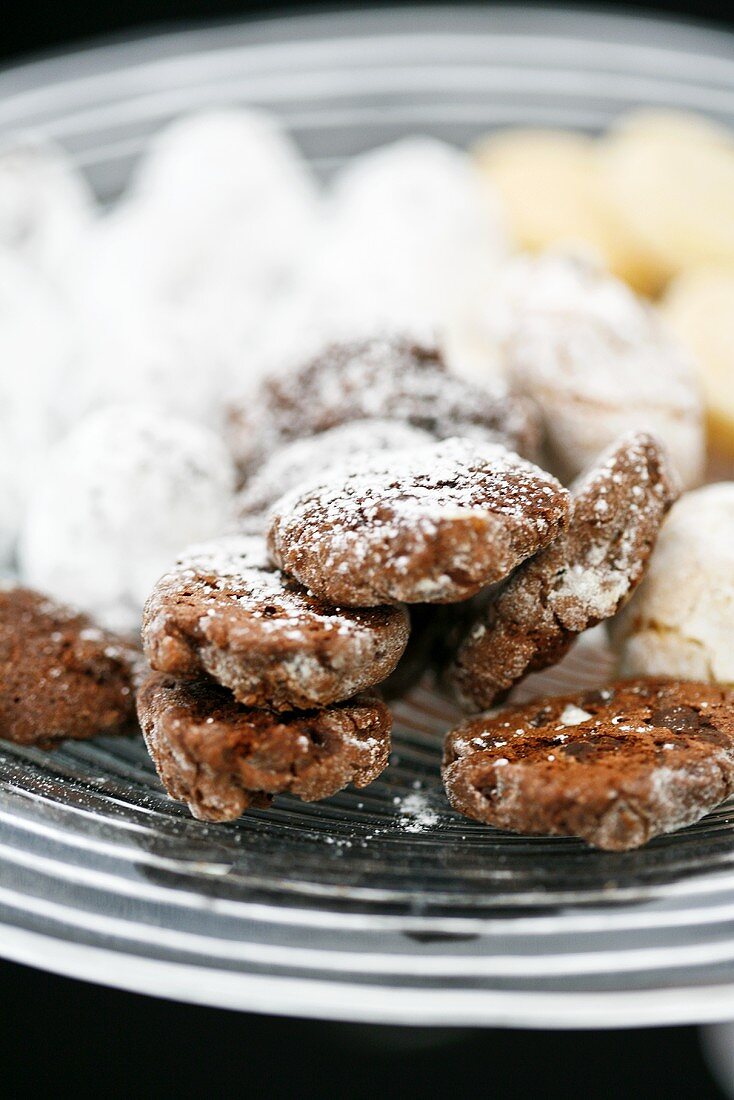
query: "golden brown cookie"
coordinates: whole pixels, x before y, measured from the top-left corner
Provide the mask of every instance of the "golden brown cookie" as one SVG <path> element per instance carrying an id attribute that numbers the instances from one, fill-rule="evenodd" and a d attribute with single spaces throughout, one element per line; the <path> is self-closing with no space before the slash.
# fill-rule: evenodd
<path id="1" fill-rule="evenodd" d="M 24 587 L 0 587 L 0 738 L 23 744 L 37 744 L 45 747 L 65 738 L 81 740 L 98 735 L 133 731 L 135 717 L 134 685 L 141 655 L 127 640 L 101 629 L 86 615 Z"/>
<path id="2" fill-rule="evenodd" d="M 464 707 L 473 711 L 485 709 L 526 675 L 560 661 L 580 633 L 615 614 L 640 582 L 665 515 L 679 494 L 678 480 L 659 441 L 644 433 L 631 433 L 621 438 L 571 490 L 571 519 L 567 530 L 545 550 L 522 564 L 470 626 L 451 664 L 448 677 Z"/>
<path id="3" fill-rule="evenodd" d="M 143 626 L 144 647 L 150 664 L 156 670 L 183 679 L 197 679 L 208 674 L 228 688 L 242 705 L 282 710 L 320 708 L 348 698 L 384 680 L 394 670 L 407 644 L 410 627 L 407 612 L 401 607 L 337 608 L 314 596 L 270 564 L 262 538 L 233 535 L 188 549 L 179 559 L 174 569 L 161 578 L 146 604 Z"/>
<path id="4" fill-rule="evenodd" d="M 341 605 L 369 607 L 385 603 L 451 603 L 465 599 L 507 575 L 519 563 L 554 540 L 567 523 L 568 494 L 553 477 L 499 445 L 463 439 L 452 439 L 388 456 L 349 476 L 328 480 L 282 498 L 273 509 L 269 545 L 274 562 L 322 598 Z"/>
<path id="5" fill-rule="evenodd" d="M 518 833 L 580 836 L 598 848 L 617 852 L 640 847 L 653 837 L 693 823 L 725 799 L 734 791 L 734 691 L 706 684 L 672 681 L 617 681 L 604 690 L 540 700 L 474 719 L 447 735 L 442 773 L 451 806 L 469 817 Z"/>
<path id="6" fill-rule="evenodd" d="M 160 673 L 151 673 L 138 695 L 138 713 L 146 744 L 163 785 L 172 798 L 187 803 L 193 816 L 206 821 L 227 821 L 237 818 L 250 806 L 265 806 L 274 794 L 288 792 L 308 802 L 328 797 L 352 783 L 361 788 L 373 781 L 386 767 L 390 749 L 391 717 L 385 705 L 374 696 L 364 695 L 333 707 L 305 712 L 278 713 L 242 707 L 226 689 L 210 681 L 181 682 Z"/>

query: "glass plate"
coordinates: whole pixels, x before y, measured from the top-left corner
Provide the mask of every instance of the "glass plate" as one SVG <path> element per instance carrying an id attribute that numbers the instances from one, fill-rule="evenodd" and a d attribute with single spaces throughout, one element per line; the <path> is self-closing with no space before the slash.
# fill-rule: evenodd
<path id="1" fill-rule="evenodd" d="M 605 1026 L 710 1020 L 734 1017 L 734 822 L 729 804 L 682 833 L 657 840 L 638 854 L 602 855 L 573 840 L 520 838 L 468 822 L 449 811 L 437 778 L 441 736 L 457 717 L 448 705 L 423 686 L 396 706 L 395 756 L 387 774 L 371 787 L 308 806 L 287 797 L 230 825 L 202 825 L 164 796 L 140 740 L 108 739 L 64 746 L 53 754 L 3 745 L 0 754 L 0 953 L 15 960 L 137 991 L 246 1010 L 408 1024 L 506 1024 L 550 1027 Z M 151 133 L 176 113 L 209 104 L 255 103 L 279 113 L 323 176 L 359 150 L 419 130 L 463 144 L 493 125 L 529 123 L 600 129 L 620 111 L 639 103 L 695 108 L 734 123 L 734 41 L 723 34 L 649 20 L 519 9 L 484 11 L 454 8 L 285 20 L 170 34 L 44 61 L 0 74 L 0 132 L 37 125 L 63 143 L 86 170 L 102 199 L 114 197 Z M 523 694 L 601 682 L 611 667 L 602 634 L 585 639 L 563 666 L 522 686 Z"/>

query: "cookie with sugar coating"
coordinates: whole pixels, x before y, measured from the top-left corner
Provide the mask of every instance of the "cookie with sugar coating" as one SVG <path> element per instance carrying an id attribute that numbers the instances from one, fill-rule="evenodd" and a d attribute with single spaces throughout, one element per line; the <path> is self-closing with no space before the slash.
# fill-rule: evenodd
<path id="1" fill-rule="evenodd" d="M 190 548 L 179 557 L 174 568 L 158 581 L 144 609 L 143 637 L 146 654 L 153 669 L 181 678 L 194 679 L 209 675 L 228 688 L 243 705 L 282 711 L 326 706 L 351 697 L 385 679 L 394 670 L 407 644 L 410 627 L 406 610 L 397 606 L 362 609 L 337 608 L 319 599 L 269 564 L 264 541 L 256 536 L 233 535 Z"/>
<path id="2" fill-rule="evenodd" d="M 571 513 L 568 529 L 543 551 L 522 564 L 471 625 L 455 654 L 448 676 L 462 703 L 470 710 L 484 710 L 528 674 L 556 663 L 566 654 L 580 633 L 617 613 L 641 580 L 664 518 L 679 493 L 678 480 L 661 445 L 654 437 L 639 432 L 621 438 L 571 489 Z"/>
<path id="3" fill-rule="evenodd" d="M 508 575 L 519 563 L 553 541 L 567 524 L 568 492 L 550 475 L 501 446 L 462 439 L 451 439 L 376 459 L 356 473 L 327 480 L 281 498 L 273 510 L 268 546 L 275 562 L 318 595 L 337 604 L 366 607 L 384 603 L 454 603 L 467 598 Z"/>
<path id="4" fill-rule="evenodd" d="M 609 851 L 625 851 L 642 846 L 653 837 L 692 824 L 724 800 L 734 791 L 734 693 L 708 684 L 653 680 L 612 682 L 606 689 L 544 699 L 473 719 L 447 735 L 441 775 L 452 807 L 469 817 L 519 834 L 581 836 L 591 845 Z"/>
<path id="5" fill-rule="evenodd" d="M 731 643 L 734 622 L 734 482 L 713 484 L 684 495 L 671 511 L 662 529 L 645 578 L 630 602 L 610 626 L 611 643 L 619 655 L 620 667 L 623 675 L 662 675 L 734 685 L 734 650 Z"/>
<path id="6" fill-rule="evenodd" d="M 164 786 L 172 798 L 187 803 L 193 817 L 208 821 L 236 820 L 246 808 L 267 805 L 275 794 L 287 792 L 309 802 L 329 797 L 351 783 L 362 788 L 378 777 L 387 765 L 390 748 L 391 718 L 387 707 L 374 696 L 364 695 L 326 709 L 281 713 L 244 707 L 236 702 L 230 692 L 212 681 L 181 682 L 160 673 L 151 673 L 138 694 L 138 713 L 146 744 Z"/>
<path id="7" fill-rule="evenodd" d="M 627 286 L 577 258 L 549 253 L 536 258 L 522 257 L 510 262 L 497 279 L 487 300 L 486 323 L 498 346 L 509 381 L 521 392 L 535 400 L 543 415 L 550 468 L 566 483 L 589 466 L 603 449 L 626 431 L 642 430 L 656 435 L 664 442 L 685 486 L 697 485 L 703 474 L 705 451 L 704 410 L 695 367 L 686 349 L 670 334 L 653 308 L 636 297 Z"/>

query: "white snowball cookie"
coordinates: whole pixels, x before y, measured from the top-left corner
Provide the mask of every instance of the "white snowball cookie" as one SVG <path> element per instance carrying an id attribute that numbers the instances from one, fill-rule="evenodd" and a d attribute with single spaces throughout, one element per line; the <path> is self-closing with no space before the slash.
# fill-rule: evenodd
<path id="1" fill-rule="evenodd" d="M 326 313 L 340 338 L 358 338 L 379 331 L 413 332 L 420 337 L 471 326 L 495 266 L 506 253 L 506 240 L 498 198 L 495 202 L 467 154 L 438 140 L 414 136 L 356 157 L 335 179 L 329 203 L 323 243 L 314 262 L 314 292 L 320 309 Z"/>
<path id="2" fill-rule="evenodd" d="M 132 406 L 114 406 L 89 415 L 52 453 L 44 476 L 32 496 L 20 544 L 20 569 L 24 582 L 94 614 L 109 629 L 130 630 L 138 628 L 143 604 L 155 582 L 184 545 L 218 535 L 228 526 L 233 512 L 234 472 L 228 453 L 216 435 L 199 426 Z"/>
<path id="3" fill-rule="evenodd" d="M 646 575 L 630 602 L 611 625 L 612 644 L 619 654 L 621 674 L 627 676 L 660 676 L 734 684 L 734 481 L 710 485 L 684 495 L 673 507 L 663 526 Z"/>
<path id="4" fill-rule="evenodd" d="M 93 222 L 95 203 L 90 187 L 61 150 L 44 140 L 30 136 L 0 143 L 0 247 L 13 253 L 62 286 L 65 282 L 68 265 L 73 263 L 73 253 Z"/>
<path id="5" fill-rule="evenodd" d="M 539 257 L 517 257 L 502 270 L 485 302 L 485 322 L 488 334 L 498 347 L 504 369 L 512 385 L 537 401 L 544 415 L 551 462 L 557 474 L 567 481 L 586 468 L 606 446 L 628 430 L 648 430 L 659 436 L 666 445 L 686 487 L 700 483 L 705 457 L 703 405 L 694 364 L 663 324 L 658 314 L 622 283 L 581 258 L 551 252 Z"/>
<path id="6" fill-rule="evenodd" d="M 77 362 L 77 348 L 74 330 L 64 305 L 50 284 L 17 258 L 0 252 L 0 568 L 8 565 L 11 559 L 27 498 L 50 447 L 62 430 L 61 410 L 66 382 Z"/>

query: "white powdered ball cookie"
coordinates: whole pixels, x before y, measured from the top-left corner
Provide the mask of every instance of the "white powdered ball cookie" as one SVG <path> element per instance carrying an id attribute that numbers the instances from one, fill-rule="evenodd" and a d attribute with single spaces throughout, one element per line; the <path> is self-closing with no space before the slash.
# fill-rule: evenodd
<path id="1" fill-rule="evenodd" d="M 701 481 L 705 448 L 702 400 L 693 363 L 686 352 L 667 331 L 658 314 L 622 283 L 581 259 L 550 252 L 538 258 L 520 257 L 507 264 L 486 302 L 486 325 L 498 347 L 511 385 L 536 400 L 544 416 L 551 466 L 562 480 L 570 480 L 592 463 L 602 449 L 628 430 L 650 431 L 664 442 L 684 484 L 689 487 Z"/>
<path id="2" fill-rule="evenodd" d="M 35 137 L 0 144 L 0 248 L 8 250 L 48 277 L 62 284 L 65 280 L 65 267 L 92 222 L 94 214 L 94 201 L 91 190 L 84 179 L 72 166 L 62 151 L 50 144 Z"/>
<path id="3" fill-rule="evenodd" d="M 507 251 L 498 200 L 494 201 L 466 153 L 430 138 L 409 138 L 356 157 L 334 181 L 321 254 L 314 275 L 317 297 L 342 330 L 332 334 L 344 338 L 365 336 L 377 331 L 408 332 L 422 338 L 468 322 L 496 265 Z"/>
<path id="4" fill-rule="evenodd" d="M 20 567 L 25 582 L 60 599 L 72 601 L 111 628 L 125 630 L 139 626 L 141 609 L 155 581 L 163 573 L 183 545 L 220 534 L 230 521 L 235 477 L 228 454 L 216 435 L 197 425 L 132 406 L 114 406 L 90 415 L 55 449 L 31 499 L 20 545 Z"/>
<path id="5" fill-rule="evenodd" d="M 13 256 L 0 253 L 0 568 L 10 562 L 27 497 L 50 446 L 61 430 L 59 410 L 65 380 L 75 361 L 77 351 L 73 329 L 63 305 L 48 282 Z"/>
<path id="6" fill-rule="evenodd" d="M 627 676 L 649 675 L 734 684 L 734 508 L 734 482 L 713 484 L 687 494 L 673 507 L 662 529 L 646 575 L 635 595 L 611 626 L 612 643 L 620 656 L 621 674 Z"/>

